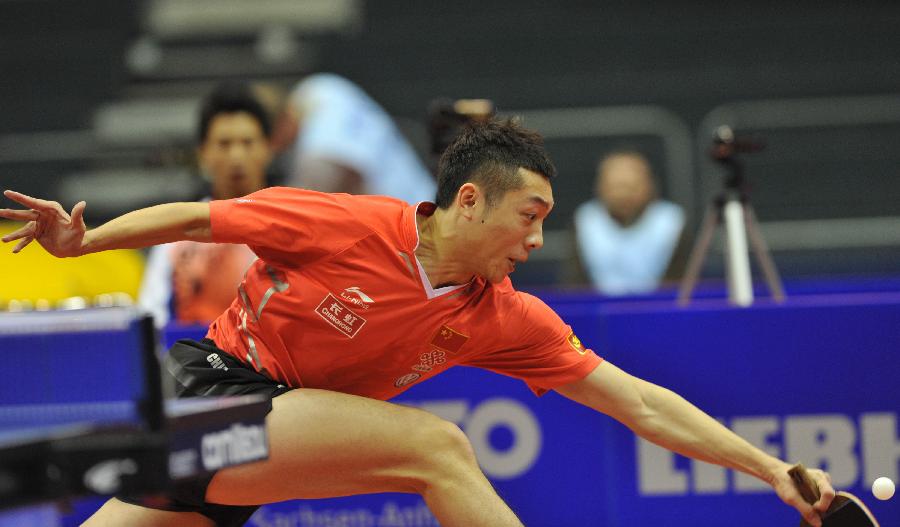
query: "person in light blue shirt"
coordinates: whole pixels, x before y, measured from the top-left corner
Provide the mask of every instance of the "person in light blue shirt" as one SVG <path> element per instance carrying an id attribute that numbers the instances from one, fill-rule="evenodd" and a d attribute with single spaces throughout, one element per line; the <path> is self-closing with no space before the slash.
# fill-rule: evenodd
<path id="1" fill-rule="evenodd" d="M 291 186 L 326 192 L 385 195 L 399 198 L 410 203 L 434 200 L 436 192 L 436 182 L 427 167 L 384 109 L 357 86 L 345 78 L 330 73 L 320 73 L 307 76 L 292 89 L 280 120 L 278 136 L 286 136 L 287 140 L 276 138 L 276 149 L 281 142 L 290 158 L 287 169 L 286 183 Z"/>
<path id="2" fill-rule="evenodd" d="M 594 199 L 580 205 L 575 211 L 574 222 L 577 251 L 582 267 L 590 281 L 600 292 L 612 296 L 648 293 L 658 288 L 669 267 L 678 246 L 685 223 L 684 213 L 678 205 L 658 198 L 650 164 L 642 154 L 634 151 L 616 151 L 604 157 L 598 164 Z"/>

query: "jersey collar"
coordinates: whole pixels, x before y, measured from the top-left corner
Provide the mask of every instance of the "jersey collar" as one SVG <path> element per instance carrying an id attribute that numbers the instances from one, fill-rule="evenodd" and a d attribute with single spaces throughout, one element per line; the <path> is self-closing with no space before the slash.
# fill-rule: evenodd
<path id="1" fill-rule="evenodd" d="M 441 287 L 437 289 L 433 288 L 422 265 L 416 256 L 415 251 L 419 243 L 419 237 L 417 225 L 417 215 L 431 216 L 437 208 L 435 203 L 423 201 L 407 209 L 406 214 L 409 218 L 405 222 L 408 246 L 412 246 L 410 252 L 418 270 L 421 283 L 428 299 L 437 298 L 455 292 L 472 284 L 477 279 L 474 277 L 468 282 L 464 284 Z"/>

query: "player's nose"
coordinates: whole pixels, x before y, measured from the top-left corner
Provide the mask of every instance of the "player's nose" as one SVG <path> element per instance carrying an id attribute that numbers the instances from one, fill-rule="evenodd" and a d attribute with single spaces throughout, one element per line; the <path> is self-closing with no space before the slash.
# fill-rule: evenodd
<path id="1" fill-rule="evenodd" d="M 530 233 L 526 239 L 526 245 L 529 251 L 535 249 L 539 249 L 543 247 L 543 242 L 542 227 L 539 225 Z"/>

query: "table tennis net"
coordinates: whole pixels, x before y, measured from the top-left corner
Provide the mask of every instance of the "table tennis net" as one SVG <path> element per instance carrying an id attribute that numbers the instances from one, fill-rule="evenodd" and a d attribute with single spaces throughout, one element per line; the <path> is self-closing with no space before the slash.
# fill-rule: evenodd
<path id="1" fill-rule="evenodd" d="M 77 332 L 126 331 L 141 314 L 133 308 L 100 308 L 63 311 L 29 312 L 6 312 L 0 313 L 0 337 L 12 335 L 41 335 Z"/>
<path id="2" fill-rule="evenodd" d="M 0 429 L 23 427 L 31 427 L 64 424 L 74 422 L 119 422 L 134 421 L 140 418 L 136 402 L 129 400 L 78 403 L 22 404 L 10 404 L 0 406 Z"/>
<path id="3" fill-rule="evenodd" d="M 97 419 L 132 417 L 136 403 L 159 397 L 159 372 L 155 357 L 155 335 L 148 319 L 134 308 L 106 308 L 71 311 L 16 313 L 0 313 L 0 426 L 29 426 L 35 424 L 69 422 L 82 416 Z"/>

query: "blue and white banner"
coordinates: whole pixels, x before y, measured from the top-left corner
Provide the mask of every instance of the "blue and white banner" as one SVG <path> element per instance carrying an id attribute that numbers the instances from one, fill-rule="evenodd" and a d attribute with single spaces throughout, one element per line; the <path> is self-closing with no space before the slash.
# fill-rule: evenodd
<path id="1" fill-rule="evenodd" d="M 759 447 L 789 461 L 828 468 L 836 486 L 861 495 L 884 526 L 900 524 L 900 496 L 884 502 L 873 499 L 868 486 L 880 475 L 900 481 L 900 402 L 900 293 L 859 293 L 792 296 L 783 306 L 760 302 L 748 309 L 736 309 L 717 299 L 700 299 L 687 309 L 677 308 L 671 300 L 602 302 L 590 296 L 546 298 L 586 345 L 626 371 L 674 390 Z M 526 525 L 541 527 L 592 526 L 722 526 L 797 525 L 799 515 L 782 503 L 766 485 L 745 475 L 683 458 L 640 440 L 619 423 L 552 393 L 538 399 L 519 381 L 471 368 L 456 368 L 405 393 L 394 402 L 422 407 L 460 425 L 469 437 L 484 471 Z M 258 527 L 418 527 L 438 525 L 419 496 L 383 494 L 322 500 L 302 500 L 266 505 L 247 524 Z M 196 330 L 166 335 L 170 341 L 180 336 L 197 336 Z M 304 475 L 283 475 L 285 485 Z M 109 370 L 110 380 L 119 374 Z"/>

